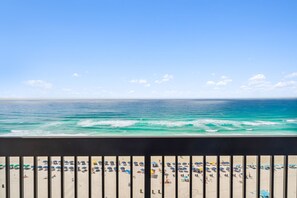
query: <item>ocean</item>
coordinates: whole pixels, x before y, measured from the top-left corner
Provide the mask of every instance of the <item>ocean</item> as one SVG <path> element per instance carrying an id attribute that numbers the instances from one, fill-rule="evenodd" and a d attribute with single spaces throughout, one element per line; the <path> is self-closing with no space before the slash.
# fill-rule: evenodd
<path id="1" fill-rule="evenodd" d="M 168 100 L 159 100 L 154 100 L 0 100 L 0 136 L 185 136 L 208 135 L 297 135 L 297 99 L 242 100 L 222 99 L 218 100 L 200 99 Z"/>

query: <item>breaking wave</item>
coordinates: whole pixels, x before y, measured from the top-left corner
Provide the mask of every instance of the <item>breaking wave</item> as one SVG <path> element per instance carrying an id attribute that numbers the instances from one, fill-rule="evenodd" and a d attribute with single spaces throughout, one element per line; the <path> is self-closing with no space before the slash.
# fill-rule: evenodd
<path id="1" fill-rule="evenodd" d="M 269 121 L 237 121 L 227 120 L 207 119 L 203 119 L 188 121 L 176 121 L 162 120 L 158 121 L 126 120 L 92 120 L 88 119 L 86 120 L 82 120 L 77 123 L 78 126 L 83 127 L 98 127 L 102 126 L 116 128 L 121 128 L 135 126 L 137 123 L 140 126 L 158 126 L 171 128 L 186 127 L 193 127 L 200 128 L 206 130 L 213 130 L 212 127 L 218 127 L 222 128 L 226 130 L 234 130 L 239 128 L 252 127 L 270 126 L 274 125 L 278 125 L 281 123 Z M 248 129 L 251 130 L 253 129 Z"/>
<path id="2" fill-rule="evenodd" d="M 288 123 L 297 123 L 297 119 L 289 119 L 285 121 Z"/>
<path id="3" fill-rule="evenodd" d="M 86 127 L 103 126 L 108 126 L 116 128 L 127 127 L 135 125 L 139 121 L 129 120 L 110 120 L 100 121 L 88 120 L 84 120 L 79 122 L 78 121 L 77 125 L 82 127 Z"/>

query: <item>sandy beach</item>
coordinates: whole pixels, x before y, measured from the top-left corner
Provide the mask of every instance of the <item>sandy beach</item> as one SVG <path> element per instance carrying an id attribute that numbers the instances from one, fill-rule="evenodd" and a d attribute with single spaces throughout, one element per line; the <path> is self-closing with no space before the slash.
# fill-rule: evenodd
<path id="1" fill-rule="evenodd" d="M 192 161 L 193 165 L 192 170 L 192 182 L 190 182 L 189 164 L 190 160 L 190 156 L 178 156 L 178 180 L 178 197 L 189 197 L 190 191 L 190 184 L 192 184 L 192 194 L 194 198 L 198 198 L 203 197 L 203 160 L 202 156 L 193 156 Z M 116 157 L 112 156 L 105 156 L 104 160 L 105 198 L 116 198 Z M 121 198 L 126 198 L 130 197 L 131 173 L 131 168 L 130 157 L 126 156 L 122 156 L 118 158 L 119 168 L 119 194 Z M 144 198 L 144 157 L 136 155 L 133 159 L 133 198 Z M 165 197 L 174 198 L 175 194 L 176 179 L 175 160 L 175 156 L 165 156 L 164 166 L 165 170 L 164 177 L 164 188 Z M 151 194 L 153 198 L 162 198 L 162 156 L 153 156 L 151 159 Z M 216 167 L 217 161 L 217 156 L 206 156 L 206 194 L 208 198 L 215 198 L 217 194 L 217 172 Z M 91 159 L 91 173 L 92 197 L 102 197 L 102 156 L 93 156 Z M 88 173 L 88 157 L 77 157 L 78 165 L 77 180 L 77 189 L 78 197 L 87 197 L 89 184 Z M 229 197 L 230 191 L 230 156 L 220 156 L 220 191 L 221 197 Z M 246 181 L 248 198 L 256 198 L 257 164 L 257 160 L 256 156 L 247 156 L 247 177 Z M 70 198 L 74 197 L 74 157 L 64 157 L 64 193 L 65 197 Z M 33 198 L 34 173 L 33 168 L 33 157 L 24 157 L 24 198 Z M 47 198 L 48 175 L 47 166 L 47 157 L 38 157 L 38 194 L 40 198 Z M 60 157 L 52 157 L 51 158 L 52 171 L 51 173 L 52 197 L 57 198 L 61 197 L 61 168 Z M 243 181 L 242 156 L 234 156 L 233 183 L 233 193 L 234 197 L 242 197 L 243 187 Z M 284 156 L 275 156 L 275 176 L 274 174 L 275 197 L 283 197 L 283 191 L 284 171 L 283 166 Z M 288 181 L 288 197 L 296 197 L 297 165 L 297 156 L 289 156 Z M 11 171 L 10 170 L 11 189 L 11 198 L 19 197 L 19 157 L 10 157 Z M 261 156 L 261 190 L 270 191 L 269 187 L 270 181 L 270 156 Z M 1 156 L 0 161 L 1 166 L 0 173 L 0 197 L 5 197 L 5 158 Z"/>

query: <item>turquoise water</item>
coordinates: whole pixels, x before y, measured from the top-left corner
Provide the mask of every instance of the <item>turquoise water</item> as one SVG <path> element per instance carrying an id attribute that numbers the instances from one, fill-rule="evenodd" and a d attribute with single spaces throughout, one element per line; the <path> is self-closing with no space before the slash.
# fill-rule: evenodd
<path id="1" fill-rule="evenodd" d="M 0 101 L 0 135 L 5 136 L 13 136 L 74 135 L 111 136 L 115 135 L 119 136 L 140 135 L 162 136 L 181 135 L 237 135 L 288 135 L 297 134 L 297 99 L 284 99 L 282 100 L 22 100 Z"/>

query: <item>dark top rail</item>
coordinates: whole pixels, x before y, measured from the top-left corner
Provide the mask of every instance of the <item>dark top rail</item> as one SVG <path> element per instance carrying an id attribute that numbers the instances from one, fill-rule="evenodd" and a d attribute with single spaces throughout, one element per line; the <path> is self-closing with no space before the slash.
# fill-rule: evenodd
<path id="1" fill-rule="evenodd" d="M 297 136 L 283 137 L 261 137 L 256 137 L 114 137 L 97 137 L 12 137 L 0 137 L 0 156 L 88 156 L 92 155 L 119 156 L 128 156 L 167 155 L 297 155 Z"/>

